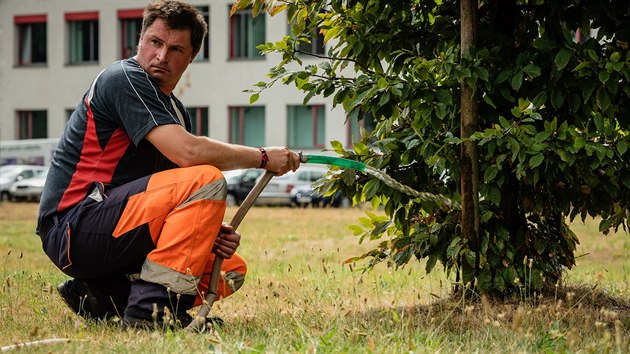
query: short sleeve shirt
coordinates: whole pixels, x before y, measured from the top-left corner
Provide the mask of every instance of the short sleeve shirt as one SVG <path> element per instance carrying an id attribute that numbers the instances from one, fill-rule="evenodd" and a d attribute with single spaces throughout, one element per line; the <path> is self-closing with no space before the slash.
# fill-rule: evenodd
<path id="1" fill-rule="evenodd" d="M 77 204 L 85 197 L 93 183 L 97 182 L 117 186 L 160 171 L 177 167 L 144 138 L 151 129 L 159 125 L 172 124 L 182 124 L 175 107 L 184 118 L 185 128 L 190 131 L 190 119 L 183 105 L 174 95 L 168 96 L 162 93 L 157 86 L 134 58 L 114 62 L 98 75 L 71 116 L 55 151 L 40 203 L 39 221 L 52 214 L 63 211 Z"/>

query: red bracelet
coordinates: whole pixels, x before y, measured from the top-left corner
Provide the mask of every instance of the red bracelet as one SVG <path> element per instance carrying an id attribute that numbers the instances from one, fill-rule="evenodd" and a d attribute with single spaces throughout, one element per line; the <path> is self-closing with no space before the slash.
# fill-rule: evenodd
<path id="1" fill-rule="evenodd" d="M 265 149 L 261 147 L 260 146 L 259 150 L 261 153 L 261 163 L 259 168 L 264 168 L 269 160 L 269 158 Z"/>

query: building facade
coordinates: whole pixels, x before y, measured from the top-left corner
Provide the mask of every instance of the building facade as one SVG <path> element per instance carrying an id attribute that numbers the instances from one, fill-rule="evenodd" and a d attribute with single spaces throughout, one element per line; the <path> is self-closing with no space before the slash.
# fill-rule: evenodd
<path id="1" fill-rule="evenodd" d="M 72 111 L 99 72 L 113 62 L 134 54 L 141 25 L 142 9 L 150 0 L 0 0 L 0 141 L 14 140 L 56 138 L 60 136 Z M 277 55 L 262 56 L 255 47 L 261 43 L 279 40 L 290 33 L 285 12 L 275 16 L 261 15 L 254 18 L 249 10 L 230 16 L 232 1 L 214 0 L 189 0 L 205 15 L 209 25 L 209 34 L 200 53 L 184 74 L 174 93 L 187 107 L 193 120 L 194 133 L 229 142 L 255 146 L 281 145 L 307 152 L 319 151 L 330 146 L 328 141 L 337 140 L 349 146 L 358 129 L 356 124 L 345 125 L 345 114 L 341 106 L 333 109 L 330 99 L 315 97 L 306 105 L 302 104 L 304 95 L 291 86 L 276 85 L 263 93 L 253 105 L 249 104 L 250 94 L 242 91 L 252 88 L 256 82 L 265 81 L 267 71 L 281 60 Z M 323 53 L 322 37 L 314 37 L 309 50 Z M 304 57 L 305 64 L 317 63 L 317 59 Z"/>

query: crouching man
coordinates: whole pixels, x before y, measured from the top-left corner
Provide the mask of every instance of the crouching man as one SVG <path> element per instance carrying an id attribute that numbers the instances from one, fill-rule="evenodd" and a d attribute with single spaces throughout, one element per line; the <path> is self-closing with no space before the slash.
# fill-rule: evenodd
<path id="1" fill-rule="evenodd" d="M 57 267 L 73 278 L 59 285 L 58 289 L 65 302 L 77 313 L 88 318 L 122 317 L 124 326 L 151 327 L 156 321 L 165 323 L 165 315 L 185 327 L 191 320 L 188 310 L 201 303 L 206 292 L 215 253 L 225 258 L 219 288 L 218 298 L 227 297 L 242 285 L 246 271 L 245 262 L 236 252 L 241 236 L 222 222 L 226 205 L 226 183 L 220 171 L 241 168 L 264 168 L 279 175 L 298 168 L 299 156 L 285 147 L 255 148 L 225 143 L 191 134 L 191 122 L 186 109 L 173 93 L 175 86 L 200 49 L 207 30 L 207 24 L 194 6 L 176 0 L 165 0 L 150 4 L 145 9 L 137 56 L 112 63 L 96 77 L 71 116 L 53 157 L 40 205 L 37 230 L 45 252 Z"/>

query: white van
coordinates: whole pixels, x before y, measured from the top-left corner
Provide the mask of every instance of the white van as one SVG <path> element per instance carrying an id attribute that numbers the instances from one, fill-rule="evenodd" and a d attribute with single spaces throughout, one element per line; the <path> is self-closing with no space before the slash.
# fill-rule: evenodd
<path id="1" fill-rule="evenodd" d="M 273 177 L 257 199 L 255 204 L 260 205 L 292 205 L 292 198 L 291 191 L 298 186 L 310 185 L 325 175 L 329 168 L 324 165 L 306 165 L 302 164 L 295 173 L 291 171 L 282 176 Z"/>

